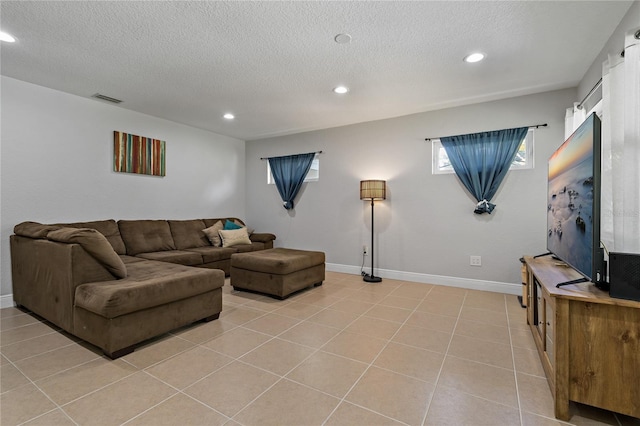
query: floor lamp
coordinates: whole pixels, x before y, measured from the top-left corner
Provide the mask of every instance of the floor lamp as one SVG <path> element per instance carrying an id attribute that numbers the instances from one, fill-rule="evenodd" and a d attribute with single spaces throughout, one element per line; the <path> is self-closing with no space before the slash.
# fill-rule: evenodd
<path id="1" fill-rule="evenodd" d="M 365 180 L 360 182 L 360 200 L 371 200 L 371 274 L 364 274 L 363 279 L 366 282 L 381 282 L 382 278 L 374 276 L 374 204 L 374 200 L 384 200 L 386 197 L 386 182 L 383 180 Z"/>

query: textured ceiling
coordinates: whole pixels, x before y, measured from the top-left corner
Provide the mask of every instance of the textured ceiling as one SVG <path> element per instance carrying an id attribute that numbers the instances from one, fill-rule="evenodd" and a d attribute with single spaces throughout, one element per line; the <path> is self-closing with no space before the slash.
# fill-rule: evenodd
<path id="1" fill-rule="evenodd" d="M 62 2 L 0 1 L 0 27 L 19 39 L 15 44 L 1 44 L 1 71 L 3 75 L 85 97 L 98 93 L 124 100 L 121 107 L 246 140 L 250 140 L 410 114 L 435 109 L 576 86 L 631 5 L 631 1 L 470 1 L 356 2 L 326 1 L 304 2 L 76 1 Z M 462 57 L 478 50 L 488 54 L 483 63 L 463 64 Z M 353 36 L 350 44 L 336 44 L 334 36 L 344 32 Z M 352 90 L 346 95 L 335 95 L 331 89 L 342 83 Z M 238 118 L 228 122 L 220 116 L 229 110 Z"/>

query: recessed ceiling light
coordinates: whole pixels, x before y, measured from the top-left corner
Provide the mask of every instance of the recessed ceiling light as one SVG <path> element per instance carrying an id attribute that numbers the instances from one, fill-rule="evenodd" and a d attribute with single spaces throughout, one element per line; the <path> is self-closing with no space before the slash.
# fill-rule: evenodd
<path id="1" fill-rule="evenodd" d="M 14 37 L 11 35 L 5 32 L 0 31 L 0 41 L 8 42 L 12 43 L 16 41 Z"/>
<path id="2" fill-rule="evenodd" d="M 481 53 L 472 53 L 464 58 L 464 61 L 468 63 L 473 63 L 478 62 L 484 59 L 485 57 L 485 55 Z"/>
<path id="3" fill-rule="evenodd" d="M 347 87 L 343 86 L 338 86 L 334 88 L 333 91 L 338 94 L 344 94 L 348 92 L 349 90 Z"/>
<path id="4" fill-rule="evenodd" d="M 335 42 L 339 44 L 349 44 L 352 38 L 349 34 L 343 33 L 339 34 L 337 34 L 334 38 Z"/>
<path id="5" fill-rule="evenodd" d="M 228 120 L 233 120 L 235 118 L 234 114 L 230 113 L 226 113 L 223 115 L 223 119 L 224 118 Z"/>

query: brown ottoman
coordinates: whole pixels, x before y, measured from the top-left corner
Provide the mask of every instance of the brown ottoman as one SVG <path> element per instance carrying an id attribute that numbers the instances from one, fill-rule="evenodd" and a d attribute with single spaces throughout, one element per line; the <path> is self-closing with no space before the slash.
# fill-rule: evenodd
<path id="1" fill-rule="evenodd" d="M 292 293 L 313 285 L 317 286 L 321 285 L 325 278 L 325 256 L 324 252 L 299 250 L 282 248 L 274 248 L 254 252 L 236 253 L 231 256 L 231 266 L 230 281 L 234 289 L 260 292 L 283 299 Z"/>

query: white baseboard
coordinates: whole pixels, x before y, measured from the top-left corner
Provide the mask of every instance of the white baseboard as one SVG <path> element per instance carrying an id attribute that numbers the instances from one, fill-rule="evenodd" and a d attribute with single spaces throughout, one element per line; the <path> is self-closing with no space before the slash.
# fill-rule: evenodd
<path id="1" fill-rule="evenodd" d="M 380 269 L 375 273 L 383 278 L 439 285 L 465 288 L 470 289 L 518 295 L 522 295 L 522 283 L 518 284 L 490 281 L 444 276 Z M 360 275 L 360 267 L 356 266 L 327 263 L 326 270 L 336 272 L 358 275 Z M 0 308 L 6 308 L 15 306 L 12 294 L 0 296 Z"/>
<path id="2" fill-rule="evenodd" d="M 522 295 L 522 283 L 517 284 L 455 277 L 416 273 L 381 269 L 376 269 L 376 275 L 382 278 L 393 279 L 416 282 L 478 290 L 518 295 Z M 326 263 L 326 270 L 329 271 L 360 275 L 361 268 L 356 266 Z"/>
<path id="3" fill-rule="evenodd" d="M 9 295 L 4 295 L 0 296 L 0 309 L 5 308 L 16 306 L 13 300 L 13 295 L 11 294 L 7 294 Z"/>

